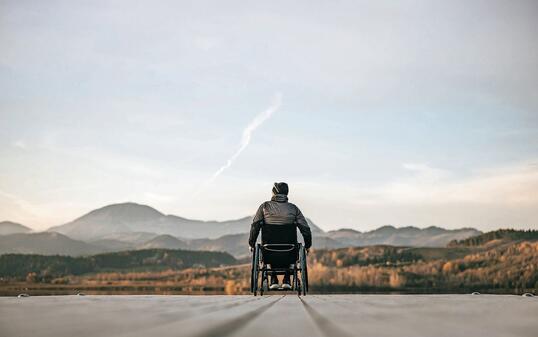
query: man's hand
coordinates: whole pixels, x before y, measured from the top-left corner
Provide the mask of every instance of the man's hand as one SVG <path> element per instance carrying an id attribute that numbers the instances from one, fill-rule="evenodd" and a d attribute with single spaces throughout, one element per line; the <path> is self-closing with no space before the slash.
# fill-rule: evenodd
<path id="1" fill-rule="evenodd" d="M 249 247 L 250 252 L 253 252 L 254 250 L 254 248 L 250 246 Z"/>
<path id="2" fill-rule="evenodd" d="M 307 255 L 309 254 L 310 248 L 306 248 L 305 250 Z"/>

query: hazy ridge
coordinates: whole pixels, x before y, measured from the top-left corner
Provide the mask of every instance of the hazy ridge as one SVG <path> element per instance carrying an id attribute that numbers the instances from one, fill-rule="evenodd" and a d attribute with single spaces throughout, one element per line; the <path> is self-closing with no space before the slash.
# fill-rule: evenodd
<path id="1" fill-rule="evenodd" d="M 166 215 L 149 206 L 129 202 L 110 205 L 94 210 L 66 224 L 52 227 L 47 232 L 31 233 L 30 229 L 21 225 L 15 226 L 8 222 L 0 223 L 0 233 L 8 233 L 0 237 L 0 254 L 11 253 L 77 256 L 108 252 L 154 248 L 223 251 L 240 258 L 248 255 L 247 239 L 252 217 L 247 217 L 225 221 L 207 221 L 193 220 L 173 215 Z M 429 227 L 422 229 L 415 227 L 402 227 L 384 226 L 371 231 L 361 232 L 351 229 L 343 229 L 325 232 L 308 219 L 314 237 L 313 248 L 336 248 L 377 245 L 411 246 L 422 247 L 445 247 L 449 242 L 466 239 L 483 233 L 473 228 L 450 230 L 437 227 Z"/>

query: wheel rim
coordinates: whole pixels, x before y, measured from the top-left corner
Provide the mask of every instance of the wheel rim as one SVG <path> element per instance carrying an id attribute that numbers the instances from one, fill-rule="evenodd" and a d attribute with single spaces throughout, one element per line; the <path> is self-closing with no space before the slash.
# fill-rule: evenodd
<path id="1" fill-rule="evenodd" d="M 258 289 L 259 269 L 259 251 L 258 247 L 256 247 L 253 258 L 253 264 L 252 281 L 253 293 L 255 297 L 257 294 Z"/>
<path id="2" fill-rule="evenodd" d="M 307 288 L 308 284 L 307 281 L 307 277 L 306 256 L 304 247 L 302 247 L 301 252 L 301 277 L 302 291 L 303 295 L 306 295 Z"/>

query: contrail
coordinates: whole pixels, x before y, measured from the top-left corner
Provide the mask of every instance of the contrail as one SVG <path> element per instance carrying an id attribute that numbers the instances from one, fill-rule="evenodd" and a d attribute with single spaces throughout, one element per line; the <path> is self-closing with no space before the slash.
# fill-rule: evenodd
<path id="1" fill-rule="evenodd" d="M 282 103 L 282 93 L 277 93 L 274 97 L 271 105 L 265 110 L 259 114 L 247 125 L 243 131 L 241 140 L 240 145 L 237 151 L 229 158 L 225 164 L 221 167 L 204 183 L 204 187 L 210 184 L 220 175 L 233 164 L 233 163 L 239 156 L 247 147 L 250 143 L 253 132 L 260 126 L 268 119 L 270 118 L 273 113 L 279 109 Z"/>

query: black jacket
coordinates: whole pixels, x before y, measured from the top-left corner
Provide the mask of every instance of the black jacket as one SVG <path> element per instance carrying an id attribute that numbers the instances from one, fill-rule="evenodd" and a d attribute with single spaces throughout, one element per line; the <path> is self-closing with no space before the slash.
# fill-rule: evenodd
<path id="1" fill-rule="evenodd" d="M 296 224 L 300 231 L 304 239 L 306 249 L 310 248 L 312 244 L 312 237 L 310 228 L 305 218 L 297 206 L 288 202 L 287 196 L 278 194 L 269 201 L 264 202 L 258 209 L 253 219 L 250 232 L 249 243 L 251 247 L 255 246 L 262 224 L 271 225 Z"/>

